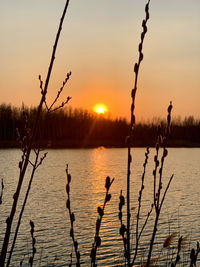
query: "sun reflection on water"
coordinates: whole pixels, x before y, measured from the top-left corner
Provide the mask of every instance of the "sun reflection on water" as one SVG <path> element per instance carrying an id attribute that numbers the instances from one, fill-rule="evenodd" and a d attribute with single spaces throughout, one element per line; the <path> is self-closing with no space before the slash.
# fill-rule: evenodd
<path id="1" fill-rule="evenodd" d="M 105 177 L 105 167 L 107 160 L 107 156 L 103 153 L 102 153 L 105 148 L 103 147 L 99 147 L 97 148 L 92 150 L 91 157 L 91 171 L 92 175 L 91 184 L 91 189 L 94 197 L 93 201 L 94 201 L 96 206 L 102 205 L 103 204 L 103 200 L 105 189 L 105 179 L 107 175 Z"/>

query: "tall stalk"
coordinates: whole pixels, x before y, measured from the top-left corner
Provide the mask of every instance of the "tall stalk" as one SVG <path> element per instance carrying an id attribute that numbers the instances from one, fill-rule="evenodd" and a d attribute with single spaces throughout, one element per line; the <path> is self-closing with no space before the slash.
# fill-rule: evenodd
<path id="1" fill-rule="evenodd" d="M 65 5 L 56 36 L 55 42 L 54 44 L 52 53 L 49 66 L 45 83 L 44 88 L 43 90 L 41 87 L 41 94 L 42 94 L 40 102 L 37 109 L 37 112 L 35 120 L 30 138 L 28 143 L 27 146 L 23 152 L 24 157 L 23 157 L 21 162 L 20 163 L 20 171 L 18 183 L 16 191 L 14 195 L 13 196 L 13 202 L 10 214 L 6 221 L 6 230 L 0 258 L 0 267 L 4 267 L 9 243 L 11 230 L 13 221 L 15 214 L 18 201 L 25 174 L 26 174 L 32 147 L 33 147 L 33 142 L 36 135 L 40 117 L 41 111 L 44 103 L 46 103 L 46 97 L 50 78 L 55 58 L 56 51 L 60 35 L 62 28 L 62 26 L 68 6 L 69 2 L 69 0 L 67 0 L 65 4 Z"/>
<path id="2" fill-rule="evenodd" d="M 154 180 L 154 202 L 155 214 L 156 212 L 153 230 L 151 239 L 150 244 L 146 266 L 149 267 L 151 262 L 151 259 L 153 248 L 154 243 L 157 231 L 157 228 L 161 211 L 166 195 L 172 181 L 174 175 L 171 176 L 165 189 L 165 190 L 162 197 L 161 195 L 161 191 L 163 188 L 163 171 L 165 159 L 166 158 L 168 154 L 167 145 L 167 139 L 170 132 L 171 116 L 172 107 L 172 103 L 170 101 L 170 105 L 168 106 L 167 125 L 165 136 L 161 136 L 161 129 L 159 126 L 158 131 L 158 140 L 156 146 L 156 155 L 154 158 L 155 163 L 155 167 L 153 172 Z M 161 159 L 161 165 L 158 159 L 158 154 L 160 146 L 164 147 L 163 148 L 163 153 Z M 158 166 L 159 166 L 158 188 L 156 188 L 156 181 Z"/>
<path id="3" fill-rule="evenodd" d="M 136 63 L 135 64 L 134 68 L 135 78 L 134 83 L 134 87 L 131 92 L 132 103 L 131 106 L 131 120 L 130 124 L 129 137 L 127 138 L 128 152 L 127 173 L 127 230 L 126 228 L 127 234 L 127 243 L 126 256 L 128 264 L 128 266 L 131 266 L 130 247 L 130 185 L 131 163 L 132 159 L 131 152 L 132 139 L 133 135 L 133 131 L 135 123 L 135 117 L 134 113 L 135 109 L 135 98 L 137 90 L 137 85 L 140 66 L 141 63 L 143 59 L 143 52 L 142 52 L 144 40 L 145 36 L 147 32 L 147 27 L 146 25 L 149 18 L 149 8 L 150 0 L 148 0 L 147 5 L 146 3 L 145 10 L 146 16 L 142 23 L 143 30 L 141 34 L 141 41 L 139 44 L 138 50 L 139 54 L 138 62 Z"/>
<path id="4" fill-rule="evenodd" d="M 12 255 L 15 245 L 15 244 L 17 237 L 18 233 L 22 218 L 23 214 L 26 204 L 31 187 L 32 182 L 34 177 L 34 175 L 37 169 L 42 163 L 47 154 L 46 152 L 43 157 L 41 159 L 39 163 L 38 162 L 40 150 L 38 149 L 36 152 L 36 156 L 35 161 L 33 165 L 33 169 L 32 170 L 31 175 L 27 189 L 24 200 L 21 210 L 19 215 L 17 224 L 14 236 L 12 243 L 12 245 L 9 254 L 6 266 L 8 267 L 10 263 Z"/>

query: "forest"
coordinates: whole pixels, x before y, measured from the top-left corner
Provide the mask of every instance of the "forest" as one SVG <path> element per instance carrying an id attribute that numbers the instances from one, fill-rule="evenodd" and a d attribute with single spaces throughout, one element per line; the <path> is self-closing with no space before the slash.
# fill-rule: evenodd
<path id="1" fill-rule="evenodd" d="M 69 107 L 48 114 L 43 108 L 34 144 L 36 147 L 41 146 L 47 148 L 83 148 L 103 146 L 108 147 L 126 147 L 126 138 L 129 134 L 129 123 L 126 118 L 113 118 L 91 112 L 81 109 L 73 109 Z M 36 114 L 36 107 L 27 107 L 23 105 L 20 108 L 5 104 L 0 104 L 0 148 L 16 147 L 20 146 L 19 140 L 19 135 L 23 136 L 25 127 L 31 130 Z M 192 116 L 188 116 L 181 120 L 180 118 L 172 120 L 171 135 L 168 145 L 172 147 L 200 147 L 200 120 L 196 119 Z M 159 123 L 164 130 L 165 126 L 164 120 L 157 118 L 147 122 L 136 122 L 134 129 L 134 133 L 132 142 L 132 146 L 139 147 L 154 146 L 156 142 L 155 137 Z"/>

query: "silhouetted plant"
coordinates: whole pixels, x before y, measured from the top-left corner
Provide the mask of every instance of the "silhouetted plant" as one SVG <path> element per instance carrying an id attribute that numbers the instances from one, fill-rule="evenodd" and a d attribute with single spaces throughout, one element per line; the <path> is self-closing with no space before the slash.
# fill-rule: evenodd
<path id="1" fill-rule="evenodd" d="M 166 129 L 165 136 L 162 136 L 161 129 L 161 127 L 158 127 L 158 135 L 156 147 L 156 154 L 154 158 L 155 166 L 154 171 L 153 169 L 154 185 L 154 189 L 153 194 L 155 213 L 156 213 L 153 231 L 152 234 L 150 245 L 147 262 L 147 267 L 150 265 L 151 256 L 155 238 L 157 230 L 157 227 L 160 215 L 161 210 L 168 190 L 174 175 L 171 176 L 165 189 L 163 196 L 161 196 L 161 191 L 163 187 L 162 183 L 163 175 L 164 161 L 168 154 L 167 145 L 167 138 L 170 132 L 171 114 L 172 109 L 172 105 L 171 101 L 168 110 L 167 121 L 167 125 Z M 161 159 L 161 165 L 158 158 L 158 157 L 160 146 L 164 147 L 163 148 L 163 151 Z M 157 184 L 157 172 L 159 165 L 160 167 L 158 173 L 158 187 Z"/>
<path id="2" fill-rule="evenodd" d="M 119 232 L 122 237 L 123 241 L 124 251 L 124 255 L 125 261 L 126 263 L 127 255 L 126 257 L 127 252 L 127 248 L 126 243 L 127 245 L 127 239 L 125 235 L 125 234 L 127 230 L 125 224 L 123 222 L 123 216 L 122 209 L 125 204 L 125 199 L 123 195 L 122 196 L 122 191 L 121 189 L 119 200 L 120 198 L 119 207 L 119 212 L 118 216 L 120 221 L 120 230 Z"/>
<path id="3" fill-rule="evenodd" d="M 145 222 L 142 227 L 140 232 L 139 233 L 139 228 L 140 214 L 142 202 L 142 195 L 144 188 L 144 180 L 146 171 L 146 167 L 148 162 L 149 152 L 149 148 L 147 147 L 145 155 L 145 161 L 143 165 L 143 172 L 141 180 L 141 188 L 139 192 L 138 203 L 137 220 L 136 224 L 135 239 L 136 237 L 135 248 L 134 257 L 132 263 L 133 265 L 137 256 L 138 249 L 140 238 L 145 227 L 147 223 L 152 210 L 151 208 L 150 212 L 147 215 Z"/>
<path id="4" fill-rule="evenodd" d="M 111 180 L 109 176 L 107 176 L 105 182 L 105 186 L 106 190 L 104 202 L 103 207 L 100 207 L 100 206 L 97 208 L 98 216 L 96 223 L 96 230 L 94 239 L 94 243 L 93 243 L 90 255 L 91 259 L 91 265 L 92 267 L 96 267 L 97 266 L 96 261 L 96 255 L 98 247 L 100 247 L 101 243 L 101 239 L 99 235 L 101 224 L 104 214 L 104 212 L 106 205 L 110 200 L 111 198 L 111 194 L 109 194 L 109 190 L 114 180 L 114 178 Z"/>
<path id="5" fill-rule="evenodd" d="M 16 243 L 17 236 L 21 222 L 23 214 L 26 204 L 31 187 L 34 176 L 36 171 L 46 157 L 47 155 L 47 153 L 43 153 L 45 154 L 39 159 L 39 155 L 41 151 L 41 149 L 34 149 L 35 155 L 35 160 L 33 164 L 31 161 L 29 162 L 32 167 L 32 170 L 29 182 L 24 199 L 21 209 L 18 219 L 17 225 L 15 231 L 14 237 L 13 239 L 11 248 L 9 254 L 8 260 L 7 262 L 7 266 L 9 266 L 13 251 L 15 246 L 15 241 Z M 20 163 L 19 165 L 21 165 Z"/>
<path id="6" fill-rule="evenodd" d="M 197 244 L 196 252 L 194 248 L 191 249 L 190 258 L 191 259 L 190 263 L 190 267 L 196 267 L 196 266 L 198 255 L 200 251 L 200 246 L 198 241 Z"/>
<path id="7" fill-rule="evenodd" d="M 163 135 L 161 126 L 158 127 L 156 149 L 154 159 L 153 182 L 153 203 L 142 225 L 140 219 L 146 170 L 149 154 L 149 148 L 146 149 L 140 188 L 138 198 L 137 217 L 135 232 L 135 245 L 133 254 L 131 250 L 130 225 L 131 208 L 130 201 L 130 183 L 132 155 L 131 154 L 131 148 L 133 144 L 133 138 L 136 131 L 135 112 L 135 100 L 140 66 L 143 59 L 143 49 L 144 39 L 147 32 L 147 23 L 149 19 L 149 8 L 150 0 L 148 0 L 145 9 L 145 18 L 142 23 L 143 30 L 141 34 L 141 38 L 138 49 L 139 55 L 138 60 L 134 67 L 135 78 L 134 83 L 134 87 L 131 92 L 131 117 L 129 135 L 126 141 L 128 148 L 126 202 L 121 190 L 120 195 L 119 209 L 120 231 L 123 241 L 125 265 L 133 266 L 137 257 L 141 237 L 154 207 L 155 210 L 155 217 L 148 255 L 147 262 L 139 266 L 147 267 L 152 266 L 157 263 L 159 257 L 152 258 L 153 248 L 162 207 L 167 193 L 173 178 L 172 174 L 162 195 L 163 185 L 163 170 L 165 160 L 168 154 L 167 145 L 167 140 L 170 133 L 172 102 L 168 108 L 168 113 L 165 133 Z M 22 155 L 19 164 L 19 179 L 16 192 L 13 196 L 13 203 L 10 214 L 6 221 L 7 225 L 0 260 L 0 266 L 4 267 L 6 259 L 12 225 L 22 185 L 27 169 L 28 164 L 32 167 L 31 175 L 19 216 L 11 248 L 7 262 L 7 266 L 9 266 L 21 221 L 33 180 L 36 171 L 48 154 L 46 153 L 40 156 L 42 148 L 33 149 L 36 137 L 42 135 L 38 130 L 39 126 L 49 125 L 53 117 L 55 122 L 58 114 L 63 119 L 67 115 L 59 111 L 63 106 L 69 102 L 70 97 L 57 106 L 55 106 L 63 90 L 71 75 L 71 72 L 67 73 L 65 78 L 52 104 L 48 105 L 46 100 L 47 92 L 55 57 L 58 42 L 62 28 L 63 21 L 66 13 L 69 2 L 68 0 L 65 5 L 57 33 L 45 82 L 44 84 L 40 74 L 39 78 L 41 93 L 41 99 L 38 108 L 33 110 L 28 110 L 23 106 L 21 114 L 18 109 L 17 115 L 21 120 L 21 124 L 23 132 L 18 131 L 18 140 L 22 150 Z M 81 110 L 75 110 L 74 113 L 70 110 L 70 119 L 73 118 L 80 129 L 80 121 L 84 122 L 85 132 L 88 133 L 89 126 L 89 134 L 95 139 L 101 129 L 108 128 L 112 125 L 112 122 L 104 118 L 100 118 L 97 125 L 97 117 Z M 101 244 L 100 229 L 106 205 L 111 200 L 110 188 L 114 180 L 107 176 L 105 183 L 106 192 L 103 206 L 97 208 L 98 215 L 95 234 L 90 255 L 91 261 L 91 266 L 97 267 L 96 259 L 97 251 Z M 68 164 L 66 170 L 67 180 L 66 189 L 67 197 L 66 206 L 69 212 L 70 222 L 70 235 L 72 239 L 76 257 L 76 266 L 80 266 L 80 254 L 77 240 L 75 239 L 74 228 L 75 216 L 71 209 L 70 190 L 71 176 L 68 171 Z M 36 251 L 35 245 L 36 241 L 34 235 L 34 223 L 30 220 L 32 244 L 32 254 L 29 259 L 30 266 L 33 266 L 34 258 Z M 15 125 L 12 115 L 12 110 L 11 106 L 0 106 L 0 114 L 6 110 L 7 118 L 5 125 L 11 123 Z M 190 253 L 190 267 L 195 267 L 200 249 L 198 241 L 196 250 L 193 248 Z M 183 241 L 183 237 L 179 237 L 176 258 L 171 260 L 171 267 L 176 266 L 180 261 L 180 254 Z M 163 248 L 169 248 L 173 239 L 176 234 L 170 234 L 163 243 Z M 124 127 L 122 132 L 127 133 L 127 121 L 118 119 L 114 123 Z M 81 136 L 81 132 L 76 129 L 77 139 L 83 141 L 82 144 L 85 144 L 86 136 Z M 123 223 L 123 207 L 126 203 L 126 216 L 127 222 Z M 2 200 L 4 186 L 3 179 L 1 184 L 0 205 Z M 195 123 L 190 117 L 185 123 L 189 127 Z M 9 138 L 14 138 L 13 130 L 7 129 Z M 31 151 L 33 151 L 35 157 L 33 161 L 30 160 Z M 92 132 L 91 127 L 96 126 L 96 132 Z M 159 161 L 159 153 L 162 148 L 162 155 Z M 69 265 L 72 266 L 72 260 L 73 256 L 71 252 L 71 260 Z M 32 119 L 34 121 L 32 129 L 30 126 Z M 5 137 L 2 131 L 1 133 L 3 139 Z M 106 125 L 109 125 L 109 127 L 101 127 Z M 51 114 L 55 112 L 55 117 Z M 21 260 L 20 266 L 23 264 Z"/>
<path id="8" fill-rule="evenodd" d="M 43 105 L 44 103 L 47 108 L 46 98 L 49 82 L 55 58 L 56 51 L 60 35 L 62 28 L 62 26 L 69 2 L 69 0 L 67 0 L 65 5 L 56 36 L 55 40 L 48 70 L 46 79 L 43 88 L 43 82 L 40 75 L 39 76 L 40 85 L 41 93 L 41 99 L 37 109 L 37 111 L 33 127 L 29 134 L 29 128 L 25 129 L 26 135 L 23 136 L 22 141 L 22 149 L 23 153 L 21 159 L 19 163 L 19 168 L 20 172 L 19 177 L 17 188 L 15 193 L 13 196 L 13 203 L 11 209 L 10 215 L 6 221 L 6 232 L 4 237 L 4 241 L 2 247 L 0 259 L 0 267 L 4 267 L 5 263 L 10 236 L 13 221 L 15 214 L 18 201 L 25 174 L 27 170 L 27 166 L 31 163 L 34 171 L 36 166 L 38 166 L 38 161 L 39 150 L 36 154 L 36 162 L 32 164 L 30 160 L 30 156 L 34 141 L 37 132 L 41 114 Z M 52 108 L 56 101 L 57 101 L 60 94 L 63 90 L 59 90 L 59 92 L 56 97 L 55 100 L 50 107 Z M 63 106 L 70 100 L 69 96 L 66 101 L 60 105 Z M 68 79 L 71 74 L 66 77 L 68 77 L 63 84 L 63 88 Z M 12 253 L 11 252 L 7 266 L 9 266 L 10 260 Z M 18 228 L 16 228 L 16 235 L 17 237 Z M 30 178 L 31 182 L 28 184 L 30 185 L 32 181 L 32 177 Z M 22 206 L 22 211 L 24 208 Z M 26 204 L 26 199 L 25 202 Z M 22 213 L 23 215 L 23 210 Z M 14 249 L 14 244 L 13 247 Z"/>
<path id="9" fill-rule="evenodd" d="M 1 181 L 1 187 L 0 200 L 0 206 L 2 204 L 3 194 L 4 187 L 3 178 Z"/>
<path id="10" fill-rule="evenodd" d="M 36 249 L 35 246 L 36 240 L 34 236 L 34 222 L 30 220 L 30 222 L 31 230 L 30 230 L 32 241 L 32 256 L 30 256 L 29 261 L 30 266 L 32 267 L 33 265 L 34 257 L 36 253 Z"/>
<path id="11" fill-rule="evenodd" d="M 75 215 L 71 210 L 70 190 L 71 176 L 68 171 L 68 164 L 66 167 L 67 183 L 66 187 L 67 199 L 66 206 L 69 212 L 70 222 L 71 226 L 70 231 L 70 237 L 72 238 L 73 244 L 75 250 L 76 258 L 76 265 L 77 267 L 80 266 L 80 253 L 78 249 L 78 241 L 75 239 L 74 230 Z M 71 261 L 70 266 L 72 266 L 72 253 L 71 256 Z"/>
<path id="12" fill-rule="evenodd" d="M 145 154 L 145 161 L 143 165 L 143 172 L 141 180 L 141 187 L 139 192 L 138 201 L 137 214 L 136 218 L 137 218 L 135 231 L 134 232 L 135 238 L 135 242 L 134 255 L 132 260 L 131 261 L 131 267 L 134 264 L 137 256 L 140 239 L 145 228 L 148 222 L 148 221 L 153 209 L 153 205 L 152 204 L 149 212 L 148 212 L 144 221 L 141 227 L 140 224 L 141 224 L 140 220 L 140 216 L 142 201 L 142 195 L 144 188 L 144 180 L 146 171 L 146 167 L 148 160 L 149 152 L 149 148 L 147 148 Z M 122 208 L 125 203 L 125 199 L 123 195 L 122 194 L 122 190 L 120 194 L 119 213 L 119 219 L 121 224 L 120 231 L 120 235 L 121 235 L 123 239 L 124 249 L 124 253 L 125 261 L 127 258 L 127 248 L 126 244 L 127 240 L 125 236 L 125 234 L 127 230 L 122 220 Z M 131 255 L 131 250 L 130 253 Z M 139 228 L 140 225 L 140 229 Z"/>
<path id="13" fill-rule="evenodd" d="M 103 207 L 97 207 L 98 217 L 96 221 L 96 230 L 94 240 L 91 251 L 90 255 L 91 259 L 91 266 L 95 267 L 97 266 L 96 261 L 96 255 L 98 247 L 100 247 L 101 243 L 101 239 L 99 234 L 100 232 L 101 223 L 104 215 L 104 211 L 107 203 L 109 202 L 111 198 L 111 193 L 110 195 L 109 190 L 114 180 L 114 178 L 111 180 L 109 176 L 107 176 L 105 182 L 105 186 L 106 190 L 104 202 Z M 70 237 L 72 238 L 73 244 L 75 250 L 76 258 L 76 266 L 80 266 L 80 253 L 78 249 L 78 241 L 75 239 L 74 230 L 75 215 L 72 211 L 71 209 L 70 190 L 71 176 L 68 171 L 68 164 L 66 168 L 67 180 L 66 191 L 67 195 L 67 199 L 66 206 L 69 212 L 70 224 L 71 225 L 70 232 Z M 73 256 L 71 252 L 70 257 L 71 259 L 70 266 L 72 266 L 72 260 Z"/>
<path id="14" fill-rule="evenodd" d="M 171 267 L 175 267 L 177 264 L 178 262 L 179 264 L 180 258 L 180 254 L 182 246 L 183 239 L 182 235 L 178 240 L 177 252 L 175 261 L 171 263 Z"/>
<path id="15" fill-rule="evenodd" d="M 130 170 L 132 159 L 131 152 L 131 148 L 133 133 L 135 122 L 135 117 L 134 113 L 135 109 L 135 98 L 137 90 L 137 85 L 140 66 L 144 56 L 143 55 L 143 50 L 142 52 L 143 47 L 144 39 L 147 32 L 147 22 L 149 19 L 149 8 L 150 0 L 148 0 L 147 5 L 146 3 L 145 10 L 146 16 L 142 23 L 143 30 L 141 34 L 141 40 L 139 44 L 138 50 L 139 54 L 138 62 L 136 64 L 135 62 L 134 70 L 135 76 L 134 87 L 131 92 L 131 97 L 132 101 L 131 108 L 131 118 L 129 136 L 127 139 L 128 151 L 128 156 L 127 177 L 127 204 L 126 202 L 127 208 L 127 216 L 126 237 L 126 254 L 128 265 L 129 266 L 131 265 L 130 248 L 130 215 L 131 217 L 130 210 L 130 178 L 131 170 Z"/>

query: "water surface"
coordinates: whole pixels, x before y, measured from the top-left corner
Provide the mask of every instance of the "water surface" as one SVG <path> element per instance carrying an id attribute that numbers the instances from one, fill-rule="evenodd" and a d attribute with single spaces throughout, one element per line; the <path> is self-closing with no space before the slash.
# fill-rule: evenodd
<path id="1" fill-rule="evenodd" d="M 90 266 L 90 253 L 95 232 L 95 224 L 97 217 L 97 207 L 103 204 L 105 193 L 105 177 L 109 176 L 115 179 L 110 191 L 112 195 L 111 201 L 107 205 L 101 228 L 100 235 L 103 243 L 97 253 L 98 266 L 123 266 L 123 250 L 122 242 L 119 232 L 120 223 L 118 219 L 118 209 L 120 189 L 125 194 L 126 188 L 127 150 L 116 148 L 108 149 L 98 148 L 96 149 L 76 149 L 48 150 L 48 155 L 44 162 L 37 172 L 35 176 L 21 226 L 11 266 L 17 266 L 23 258 L 25 267 L 31 252 L 31 241 L 29 221 L 33 220 L 35 224 L 35 232 L 37 252 L 35 258 L 36 266 L 67 266 L 70 261 L 70 254 L 72 250 L 72 244 L 69 234 L 70 229 L 68 212 L 66 208 L 66 194 L 65 190 L 66 180 L 65 168 L 67 163 L 72 176 L 71 189 L 71 200 L 76 219 L 75 224 L 75 234 L 79 244 L 82 266 Z M 164 240 L 168 234 L 177 231 L 177 236 L 183 235 L 190 247 L 200 240 L 200 210 L 199 206 L 200 200 L 199 192 L 200 184 L 200 149 L 171 148 L 166 159 L 163 177 L 163 187 L 167 184 L 168 180 L 173 173 L 174 178 L 166 198 L 162 211 L 154 253 L 158 252 L 164 255 L 165 251 L 160 249 Z M 20 159 L 21 153 L 18 149 L 0 149 L 0 178 L 4 179 L 5 188 L 3 198 L 3 203 L 0 207 L 0 244 L 2 243 L 6 220 L 12 203 L 12 196 L 16 188 L 19 170 L 17 166 Z M 136 220 L 136 212 L 138 193 L 141 182 L 141 177 L 143 170 L 145 148 L 136 148 L 132 150 L 133 160 L 131 178 L 131 188 L 132 212 L 131 223 L 133 227 Z M 150 156 L 145 179 L 145 185 L 141 218 L 142 223 L 151 205 L 153 197 L 153 178 L 152 173 L 154 165 L 153 159 L 155 152 L 153 147 L 150 151 Z M 153 216 L 145 232 L 141 243 L 139 260 L 143 259 L 147 252 L 147 248 L 151 237 Z M 27 176 L 24 185 L 22 195 L 18 206 L 20 208 L 29 176 Z"/>

